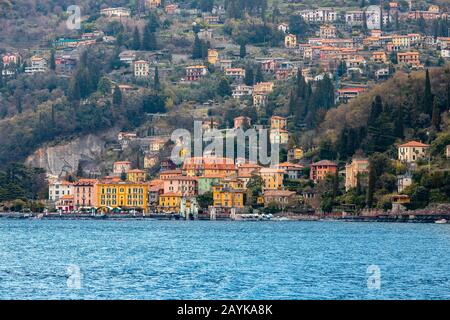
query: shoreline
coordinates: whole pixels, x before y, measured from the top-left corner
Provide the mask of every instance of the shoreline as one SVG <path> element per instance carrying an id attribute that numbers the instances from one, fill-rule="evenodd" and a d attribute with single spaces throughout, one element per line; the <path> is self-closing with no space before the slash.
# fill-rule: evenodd
<path id="1" fill-rule="evenodd" d="M 450 212 L 443 214 L 416 214 L 412 213 L 392 214 L 385 214 L 370 216 L 347 216 L 325 215 L 293 215 L 287 214 L 275 216 L 269 219 L 263 218 L 245 219 L 241 218 L 237 219 L 225 218 L 212 220 L 205 216 L 195 219 L 195 221 L 212 221 L 259 222 L 282 222 L 286 221 L 293 222 L 306 221 L 315 222 L 319 221 L 328 222 L 332 221 L 355 222 L 363 222 L 372 223 L 376 222 L 387 223 L 435 223 L 439 220 L 441 224 L 450 224 Z M 85 214 L 70 214 L 48 213 L 49 214 L 35 213 L 0 212 L 0 219 L 23 220 L 107 220 L 111 221 L 126 220 L 133 220 L 135 221 L 144 220 L 187 221 L 184 217 L 177 215 L 151 214 L 140 215 L 120 214 L 97 215 Z M 187 220 L 192 222 L 193 219 Z"/>

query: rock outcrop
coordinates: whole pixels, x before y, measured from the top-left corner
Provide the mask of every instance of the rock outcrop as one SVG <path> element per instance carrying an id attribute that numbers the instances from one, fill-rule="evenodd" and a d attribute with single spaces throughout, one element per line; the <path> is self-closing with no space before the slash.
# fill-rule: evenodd
<path id="1" fill-rule="evenodd" d="M 100 169 L 97 165 L 99 159 L 105 151 L 107 142 L 114 138 L 114 132 L 110 132 L 100 135 L 88 135 L 78 138 L 66 143 L 53 146 L 45 146 L 37 150 L 27 158 L 26 163 L 32 166 L 44 168 L 48 174 L 59 176 L 65 175 L 67 173 L 74 172 L 78 169 L 78 164 L 81 160 L 85 172 L 98 173 Z"/>

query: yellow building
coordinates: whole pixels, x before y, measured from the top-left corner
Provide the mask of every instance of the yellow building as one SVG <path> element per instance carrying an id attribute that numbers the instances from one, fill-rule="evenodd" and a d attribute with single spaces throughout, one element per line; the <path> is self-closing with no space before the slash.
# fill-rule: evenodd
<path id="1" fill-rule="evenodd" d="M 142 170 L 136 169 L 132 170 L 129 170 L 127 173 L 127 180 L 131 182 L 145 182 L 146 180 L 146 172 Z"/>
<path id="2" fill-rule="evenodd" d="M 353 158 L 351 163 L 346 165 L 345 170 L 346 171 L 345 178 L 345 185 L 346 191 L 356 187 L 358 182 L 358 175 L 361 174 L 367 174 L 369 170 L 369 163 L 368 159 L 357 158 Z"/>
<path id="3" fill-rule="evenodd" d="M 416 162 L 417 160 L 426 158 L 428 149 L 429 149 L 430 145 L 426 144 L 416 141 L 411 141 L 409 142 L 398 146 L 398 159 L 403 162 L 409 163 Z"/>
<path id="4" fill-rule="evenodd" d="M 161 0 L 146 0 L 146 4 L 149 8 L 153 8 L 160 7 L 161 5 Z"/>
<path id="5" fill-rule="evenodd" d="M 297 160 L 301 160 L 303 158 L 304 152 L 302 148 L 295 147 L 288 150 L 288 156 L 287 154 L 288 160 L 289 162 Z"/>
<path id="6" fill-rule="evenodd" d="M 123 181 L 118 182 L 99 182 L 97 189 L 97 202 L 100 207 L 111 209 L 117 208 L 126 209 L 139 209 L 146 213 L 148 198 L 148 185 L 144 183 Z"/>
<path id="7" fill-rule="evenodd" d="M 229 208 L 244 208 L 244 189 L 234 189 L 230 187 L 226 187 L 223 185 L 217 185 L 213 187 L 213 193 L 214 207 Z"/>
<path id="8" fill-rule="evenodd" d="M 287 119 L 283 117 L 277 116 L 272 116 L 271 119 L 271 129 L 273 130 L 278 129 L 285 130 L 287 126 Z"/>
<path id="9" fill-rule="evenodd" d="M 169 193 L 159 196 L 159 203 L 158 210 L 162 211 L 163 212 L 176 212 L 176 213 L 180 212 L 181 205 L 182 195 L 181 193 Z"/>
<path id="10" fill-rule="evenodd" d="M 280 169 L 270 168 L 262 168 L 260 171 L 260 175 L 264 182 L 264 189 L 267 190 L 272 190 L 281 189 L 283 186 L 283 179 L 284 171 Z"/>
<path id="11" fill-rule="evenodd" d="M 285 36 L 285 46 L 286 48 L 290 48 L 292 49 L 296 47 L 297 45 L 297 41 L 296 36 L 292 34 L 289 34 Z"/>
<path id="12" fill-rule="evenodd" d="M 217 63 L 219 56 L 219 54 L 217 50 L 212 49 L 208 49 L 208 63 L 214 65 Z"/>

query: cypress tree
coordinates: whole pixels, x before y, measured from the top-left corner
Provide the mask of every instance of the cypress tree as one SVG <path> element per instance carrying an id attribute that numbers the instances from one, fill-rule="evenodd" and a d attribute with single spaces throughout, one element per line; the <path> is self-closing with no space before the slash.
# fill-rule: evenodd
<path id="1" fill-rule="evenodd" d="M 120 107 L 122 104 L 122 94 L 120 89 L 118 85 L 116 85 L 114 89 L 113 98 L 113 105 L 116 107 Z"/>
<path id="2" fill-rule="evenodd" d="M 255 79 L 255 83 L 259 83 L 264 82 L 264 77 L 261 66 L 259 63 L 256 70 Z"/>
<path id="3" fill-rule="evenodd" d="M 246 46 L 244 42 L 241 42 L 240 47 L 240 58 L 242 58 L 242 59 L 246 57 L 247 53 L 246 50 Z"/>
<path id="4" fill-rule="evenodd" d="M 202 41 L 199 39 L 198 34 L 195 34 L 194 43 L 192 53 L 192 58 L 195 59 L 201 59 L 203 55 L 203 48 Z"/>
<path id="5" fill-rule="evenodd" d="M 56 70 L 55 54 L 55 50 L 53 49 L 52 48 L 51 52 L 49 64 L 50 69 L 54 71 Z"/>
<path id="6" fill-rule="evenodd" d="M 155 69 L 154 81 L 153 82 L 154 90 L 158 91 L 162 88 L 161 87 L 159 76 L 159 73 L 158 66 L 156 66 Z"/>
<path id="7" fill-rule="evenodd" d="M 141 41 L 139 29 L 136 26 L 133 33 L 132 45 L 132 49 L 135 50 L 139 50 L 141 46 Z"/>
<path id="8" fill-rule="evenodd" d="M 423 98 L 423 112 L 431 116 L 432 115 L 433 103 L 433 95 L 431 89 L 431 83 L 429 74 L 429 70 L 427 69 L 426 71 L 425 86 Z"/>
<path id="9" fill-rule="evenodd" d="M 440 109 L 436 98 L 433 98 L 433 102 L 432 119 L 432 124 L 436 131 L 440 131 L 441 118 Z"/>
<path id="10" fill-rule="evenodd" d="M 246 71 L 245 75 L 244 82 L 247 86 L 253 86 L 254 84 L 255 77 L 254 76 L 253 68 L 248 66 L 247 68 L 246 66 Z"/>

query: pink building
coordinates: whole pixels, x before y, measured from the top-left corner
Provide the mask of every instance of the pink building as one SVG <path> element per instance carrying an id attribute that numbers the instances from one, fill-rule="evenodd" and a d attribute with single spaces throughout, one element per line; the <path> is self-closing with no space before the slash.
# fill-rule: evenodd
<path id="1" fill-rule="evenodd" d="M 176 193 L 180 193 L 184 196 L 196 196 L 197 192 L 198 181 L 196 177 L 180 176 L 171 176 L 163 178 L 164 190 L 164 194 Z"/>
<path id="2" fill-rule="evenodd" d="M 73 194 L 74 206 L 79 209 L 85 207 L 97 207 L 97 179 L 81 179 L 73 184 Z"/>

